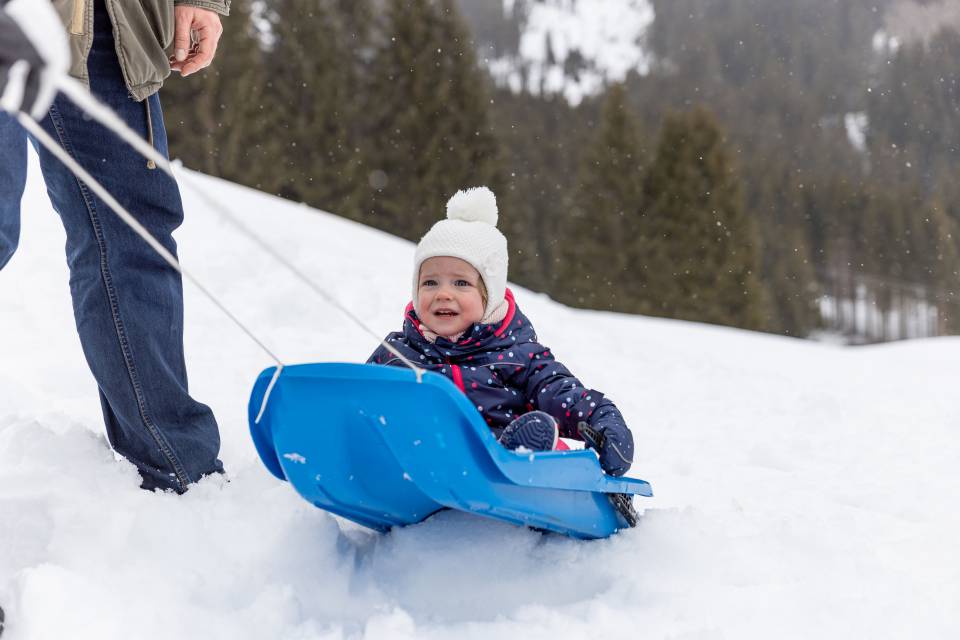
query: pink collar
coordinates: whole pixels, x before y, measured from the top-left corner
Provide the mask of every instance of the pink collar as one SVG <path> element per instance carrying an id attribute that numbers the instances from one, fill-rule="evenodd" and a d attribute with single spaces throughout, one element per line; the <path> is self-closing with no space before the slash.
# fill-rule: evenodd
<path id="1" fill-rule="evenodd" d="M 494 332 L 495 336 L 500 337 L 504 334 L 511 323 L 516 313 L 516 302 L 511 290 L 507 287 L 504 298 L 508 304 L 506 315 Z M 405 307 L 405 318 L 410 320 L 417 331 L 424 337 L 424 331 L 421 327 L 421 324 L 414 314 L 412 301 Z"/>

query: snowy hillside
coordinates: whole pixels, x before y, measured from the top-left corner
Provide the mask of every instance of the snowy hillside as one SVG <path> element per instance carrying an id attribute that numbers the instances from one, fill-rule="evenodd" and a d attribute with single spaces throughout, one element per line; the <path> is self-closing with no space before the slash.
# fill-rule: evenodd
<path id="1" fill-rule="evenodd" d="M 645 73 L 650 63 L 642 44 L 643 37 L 655 17 L 649 0 L 503 0 L 503 14 L 517 20 L 518 39 L 508 47 L 498 47 L 494 41 L 507 29 L 501 25 L 498 35 L 487 31 L 489 22 L 482 23 L 477 19 L 470 21 L 481 45 L 481 59 L 497 82 L 518 92 L 524 90 L 534 93 L 560 93 L 572 104 L 578 104 L 584 97 L 601 93 L 605 83 L 623 80 L 630 70 Z M 460 0 L 466 15 L 489 14 L 490 10 L 481 11 L 469 5 L 476 0 Z"/>
<path id="2" fill-rule="evenodd" d="M 639 527 L 602 542 L 579 542 L 451 512 L 388 535 L 374 534 L 312 508 L 261 468 L 247 434 L 245 408 L 249 387 L 267 360 L 204 299 L 188 287 L 188 361 L 194 395 L 213 407 L 220 421 L 229 483 L 209 478 L 183 497 L 141 492 L 133 466 L 115 459 L 106 445 L 95 390 L 73 330 L 61 229 L 33 167 L 25 205 L 22 249 L 0 276 L 0 602 L 9 616 L 6 640 L 93 639 L 531 638 L 925 638 L 960 638 L 960 510 L 960 405 L 957 400 L 960 339 L 942 339 L 855 350 L 687 323 L 571 310 L 519 288 L 514 291 L 545 343 L 587 383 L 616 400 L 635 431 L 638 447 L 635 473 L 651 482 L 657 497 L 637 502 L 646 511 Z M 279 269 L 187 193 L 188 222 L 178 235 L 184 261 L 287 361 L 364 359 L 374 347 L 369 338 Z M 347 221 L 205 177 L 190 174 L 383 333 L 398 327 L 409 286 L 410 244 Z"/>

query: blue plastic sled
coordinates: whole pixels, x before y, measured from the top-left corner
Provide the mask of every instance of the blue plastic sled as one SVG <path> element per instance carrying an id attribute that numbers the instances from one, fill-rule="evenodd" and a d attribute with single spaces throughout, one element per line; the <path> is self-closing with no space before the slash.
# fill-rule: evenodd
<path id="1" fill-rule="evenodd" d="M 650 485 L 642 480 L 610 477 L 601 472 L 595 453 L 586 449 L 557 452 L 519 453 L 503 449 L 470 401 L 446 377 L 426 371 L 419 384 L 413 371 L 404 368 L 357 364 L 323 363 L 287 366 L 279 376 L 260 421 L 256 422 L 265 392 L 276 369 L 270 368 L 260 374 L 250 398 L 249 415 L 252 436 L 262 461 L 277 478 L 288 480 L 305 499 L 318 507 L 380 531 L 419 522 L 446 507 L 581 538 L 603 538 L 629 525 L 613 507 L 605 493 L 652 495 Z"/>

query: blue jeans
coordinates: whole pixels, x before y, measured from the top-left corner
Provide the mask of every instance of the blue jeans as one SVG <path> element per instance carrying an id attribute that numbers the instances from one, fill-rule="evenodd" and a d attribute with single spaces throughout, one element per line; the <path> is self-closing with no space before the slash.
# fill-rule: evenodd
<path id="1" fill-rule="evenodd" d="M 183 491 L 201 476 L 224 470 L 218 456 L 220 445 L 218 426 L 210 409 L 189 396 L 183 349 L 183 298 L 181 277 L 62 164 L 35 141 L 49 197 L 66 230 L 66 251 L 75 319 L 85 357 L 97 381 L 109 441 L 116 450 L 139 468 L 144 488 Z M 149 169 L 146 160 L 102 126 L 89 119 L 67 99 L 59 95 L 41 126 L 119 200 L 175 256 L 176 246 L 171 234 L 182 223 L 183 211 L 177 183 L 158 169 Z M 97 0 L 95 18 L 95 37 L 88 64 L 92 92 L 117 112 L 128 125 L 148 138 L 151 126 L 154 146 L 166 155 L 167 141 L 158 96 L 137 103 L 130 97 L 118 62 L 110 20 L 101 1 Z M 0 112 L 0 269 L 11 258 L 18 241 L 21 197 L 25 186 L 27 133 L 11 118 Z"/>

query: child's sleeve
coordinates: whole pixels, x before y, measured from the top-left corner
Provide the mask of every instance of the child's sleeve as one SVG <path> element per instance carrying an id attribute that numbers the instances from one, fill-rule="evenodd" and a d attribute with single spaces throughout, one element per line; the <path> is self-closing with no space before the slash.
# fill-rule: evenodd
<path id="1" fill-rule="evenodd" d="M 608 474 L 622 476 L 632 464 L 634 446 L 632 434 L 616 406 L 600 392 L 585 387 L 564 365 L 554 359 L 549 349 L 533 343 L 527 356 L 529 364 L 525 371 L 524 389 L 527 400 L 531 407 L 548 413 L 557 419 L 561 437 L 583 440 L 577 428 L 580 422 L 585 422 L 604 436 L 604 444 L 598 452 L 601 465 Z"/>
<path id="2" fill-rule="evenodd" d="M 389 353 L 381 344 L 367 360 L 365 364 L 385 364 L 386 356 Z"/>

